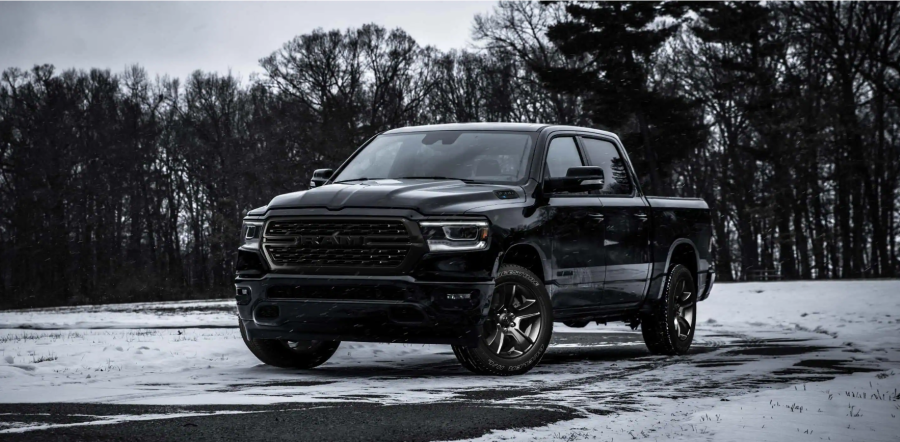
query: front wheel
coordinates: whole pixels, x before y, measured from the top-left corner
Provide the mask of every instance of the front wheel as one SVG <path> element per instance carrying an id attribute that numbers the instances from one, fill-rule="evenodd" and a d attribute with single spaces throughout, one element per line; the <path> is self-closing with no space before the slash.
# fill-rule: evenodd
<path id="1" fill-rule="evenodd" d="M 518 265 L 503 265 L 499 270 L 488 316 L 483 325 L 482 336 L 477 347 L 454 346 L 453 351 L 462 365 L 474 373 L 497 375 L 514 375 L 526 373 L 538 363 L 549 345 L 553 325 L 552 310 L 549 297 L 543 284 L 534 273 Z"/>
<path id="2" fill-rule="evenodd" d="M 326 362 L 336 351 L 341 341 L 294 341 L 263 339 L 249 339 L 243 322 L 239 319 L 241 335 L 248 349 L 263 363 L 282 368 L 294 368 L 307 369 L 316 367 Z"/>
<path id="3" fill-rule="evenodd" d="M 687 354 L 693 340 L 696 322 L 696 315 L 697 293 L 691 273 L 686 267 L 676 264 L 671 267 L 668 275 L 664 294 L 652 313 L 641 317 L 641 330 L 647 347 L 652 354 L 671 355 Z"/>

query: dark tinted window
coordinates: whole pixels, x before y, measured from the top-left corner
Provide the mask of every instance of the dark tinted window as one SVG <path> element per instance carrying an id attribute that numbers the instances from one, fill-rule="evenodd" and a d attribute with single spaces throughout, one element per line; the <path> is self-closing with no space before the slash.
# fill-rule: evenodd
<path id="1" fill-rule="evenodd" d="M 616 147 L 612 143 L 597 139 L 583 138 L 583 142 L 585 153 L 588 158 L 589 165 L 603 168 L 605 173 L 605 183 L 604 187 L 600 193 L 610 195 L 631 195 L 633 190 L 625 162 L 621 157 Z"/>
<path id="2" fill-rule="evenodd" d="M 549 145 L 546 164 L 549 177 L 565 177 L 568 169 L 572 167 L 579 167 L 583 165 L 573 137 L 559 137 L 553 139 Z"/>

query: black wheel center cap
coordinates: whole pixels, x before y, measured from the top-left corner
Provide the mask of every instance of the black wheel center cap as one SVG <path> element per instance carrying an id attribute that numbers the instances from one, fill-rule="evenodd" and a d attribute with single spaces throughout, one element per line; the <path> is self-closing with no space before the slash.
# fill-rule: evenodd
<path id="1" fill-rule="evenodd" d="M 515 317 L 513 314 L 506 312 L 508 313 L 502 313 L 499 318 L 499 322 L 502 326 L 507 327 L 508 327 L 514 324 Z"/>

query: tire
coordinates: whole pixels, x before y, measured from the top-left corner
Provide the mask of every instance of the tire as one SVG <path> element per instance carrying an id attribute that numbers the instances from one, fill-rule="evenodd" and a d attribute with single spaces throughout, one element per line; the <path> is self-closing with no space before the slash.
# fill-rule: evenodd
<path id="1" fill-rule="evenodd" d="M 574 328 L 582 328 L 586 327 L 589 323 L 589 321 L 576 321 L 572 320 L 574 321 L 563 321 L 563 324 L 569 327 Z"/>
<path id="2" fill-rule="evenodd" d="M 696 323 L 696 315 L 697 293 L 691 273 L 685 266 L 677 264 L 670 267 L 663 296 L 654 308 L 652 313 L 641 316 L 641 330 L 646 345 L 651 354 L 660 355 L 682 355 L 687 353 L 691 345 L 694 335 Z M 686 326 L 689 330 L 684 333 Z"/>
<path id="3" fill-rule="evenodd" d="M 545 286 L 535 274 L 521 266 L 513 265 L 502 265 L 499 270 L 491 303 L 489 316 L 485 321 L 484 328 L 477 347 L 453 346 L 454 353 L 461 364 L 474 373 L 505 376 L 524 374 L 537 365 L 549 346 L 553 326 L 552 307 Z"/>
<path id="4" fill-rule="evenodd" d="M 291 368 L 308 369 L 316 367 L 326 362 L 336 351 L 341 341 L 301 341 L 291 342 L 280 340 L 262 339 L 256 340 L 248 339 L 243 321 L 239 320 L 241 335 L 248 349 L 263 363 L 282 368 Z"/>

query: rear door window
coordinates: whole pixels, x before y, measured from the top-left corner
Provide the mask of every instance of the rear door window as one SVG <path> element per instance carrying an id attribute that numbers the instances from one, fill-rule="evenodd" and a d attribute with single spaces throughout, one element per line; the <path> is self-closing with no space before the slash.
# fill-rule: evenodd
<path id="1" fill-rule="evenodd" d="M 631 195 L 633 192 L 633 187 L 626 164 L 613 143 L 603 140 L 588 138 L 582 138 L 583 145 L 589 165 L 603 168 L 605 175 L 605 184 L 603 189 L 599 193 L 605 195 Z"/>

